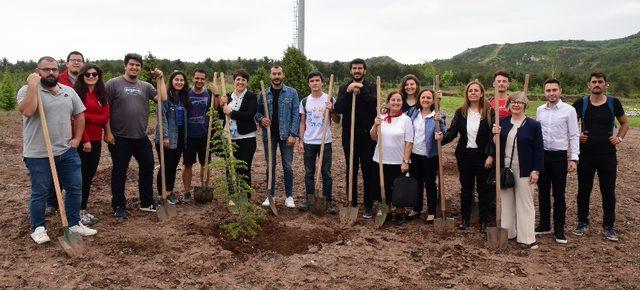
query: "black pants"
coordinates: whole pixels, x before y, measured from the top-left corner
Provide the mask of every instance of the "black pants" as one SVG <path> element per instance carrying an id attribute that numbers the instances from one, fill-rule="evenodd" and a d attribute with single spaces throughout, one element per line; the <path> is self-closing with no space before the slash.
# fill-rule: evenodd
<path id="1" fill-rule="evenodd" d="M 252 186 L 251 171 L 252 166 L 252 162 L 256 149 L 256 137 L 251 137 L 253 138 L 248 138 L 233 140 L 233 143 L 237 144 L 237 148 L 234 153 L 234 157 L 239 160 L 246 162 L 246 168 L 237 168 L 236 171 L 237 176 L 244 176 L 247 183 L 250 187 Z M 251 198 L 250 194 L 246 195 L 249 199 Z"/>
<path id="2" fill-rule="evenodd" d="M 364 193 L 363 195 L 365 208 L 372 208 L 374 199 L 380 201 L 380 196 L 379 183 L 376 164 L 372 159 L 376 144 L 371 139 L 368 133 L 354 134 L 354 149 L 353 170 L 352 191 L 353 189 L 352 204 L 354 207 L 358 205 L 357 183 L 358 171 L 359 165 L 362 169 Z M 348 195 L 349 177 L 349 136 L 347 131 L 347 135 L 343 134 L 342 144 L 346 163 L 345 182 L 345 189 Z"/>
<path id="3" fill-rule="evenodd" d="M 140 203 L 141 207 L 147 207 L 154 204 L 152 183 L 154 163 L 153 150 L 150 140 L 146 137 L 139 139 L 134 139 L 119 137 L 115 137 L 115 145 L 108 144 L 108 148 L 111 154 L 113 164 L 111 181 L 112 201 L 112 207 L 126 207 L 125 185 L 127 172 L 129 163 L 132 156 L 137 160 L 139 168 L 138 181 L 138 189 L 140 197 Z"/>
<path id="4" fill-rule="evenodd" d="M 567 151 L 552 151 L 544 150 L 544 169 L 540 174 L 537 184 L 539 189 L 539 205 L 540 217 L 539 226 L 543 229 L 550 229 L 551 201 L 551 195 L 553 195 L 553 211 L 554 233 L 563 233 L 564 231 L 566 206 L 565 197 L 567 173 Z"/>
<path id="5" fill-rule="evenodd" d="M 578 192 L 577 196 L 578 212 L 578 221 L 581 222 L 589 223 L 589 211 L 590 197 L 593 186 L 594 176 L 597 171 L 602 198 L 603 216 L 603 226 L 614 226 L 615 218 L 615 189 L 617 162 L 616 155 L 592 155 L 580 154 L 580 160 L 578 164 Z"/>
<path id="6" fill-rule="evenodd" d="M 101 141 L 91 141 L 91 152 L 85 152 L 82 147 L 78 149 L 78 154 L 81 160 L 82 182 L 82 197 L 81 210 L 86 210 L 87 206 L 88 198 L 90 193 L 91 185 L 99 164 L 101 152 Z"/>
<path id="7" fill-rule="evenodd" d="M 495 190 L 491 190 L 491 188 L 487 183 L 487 178 L 490 170 L 484 168 L 486 157 L 485 153 L 481 153 L 479 149 L 471 149 L 469 148 L 465 150 L 462 160 L 457 160 L 461 187 L 461 210 L 462 218 L 465 222 L 470 220 L 471 209 L 473 198 L 474 181 L 475 182 L 479 201 L 479 219 L 480 223 L 487 223 L 491 210 L 491 205 L 495 197 Z"/>
<path id="8" fill-rule="evenodd" d="M 184 150 L 184 135 L 185 134 L 181 133 L 181 137 L 178 138 L 177 147 L 174 149 L 164 148 L 165 176 L 166 188 L 167 192 L 173 191 L 174 189 L 177 168 L 179 164 L 180 159 Z M 157 175 L 157 187 L 158 195 L 161 196 L 162 194 L 161 172 L 159 167 Z M 159 161 L 160 155 L 160 145 L 156 143 L 156 151 Z"/>
<path id="9" fill-rule="evenodd" d="M 426 187 L 427 199 L 427 214 L 431 215 L 435 215 L 437 204 L 438 196 L 436 182 L 436 178 L 438 174 L 438 155 L 430 157 L 411 153 L 411 161 L 410 172 L 413 177 L 417 179 L 418 183 L 418 199 L 419 205 L 413 208 L 416 212 L 420 212 L 423 210 L 424 196 L 424 191 Z"/>
<path id="10" fill-rule="evenodd" d="M 393 197 L 392 192 L 393 194 L 393 186 L 394 180 L 402 175 L 401 169 L 401 165 L 391 164 L 383 164 L 383 169 L 384 179 L 385 187 L 384 185 L 386 203 L 391 205 Z M 374 161 L 374 165 L 376 168 L 376 179 L 379 180 L 379 164 Z"/>

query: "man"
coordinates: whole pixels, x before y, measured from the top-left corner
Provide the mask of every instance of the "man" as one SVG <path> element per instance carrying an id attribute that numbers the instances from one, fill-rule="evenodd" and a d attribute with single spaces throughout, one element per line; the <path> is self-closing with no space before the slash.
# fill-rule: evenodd
<path id="1" fill-rule="evenodd" d="M 81 100 L 74 90 L 66 86 L 58 84 L 59 71 L 57 62 L 54 58 L 46 56 L 39 59 L 36 72 L 29 75 L 27 79 L 27 84 L 20 89 L 17 94 L 20 112 L 23 116 L 23 155 L 25 164 L 29 172 L 31 187 L 31 194 L 29 208 L 31 224 L 31 238 L 38 244 L 50 241 L 45 225 L 45 205 L 53 182 L 44 135 L 44 130 L 41 123 L 41 116 L 38 110 L 38 99 L 40 97 L 46 120 L 57 172 L 61 185 L 66 191 L 64 204 L 71 231 L 84 236 L 94 235 L 98 232 L 85 226 L 80 222 L 80 209 L 82 197 L 82 179 L 80 159 L 77 153 L 77 148 L 81 140 L 85 122 L 84 113 L 85 108 Z M 71 117 L 75 118 L 73 129 L 69 121 Z"/>
<path id="2" fill-rule="evenodd" d="M 619 241 L 614 229 L 615 215 L 615 188 L 617 164 L 616 151 L 616 146 L 623 141 L 629 126 L 624 110 L 619 100 L 611 96 L 606 96 L 605 92 L 608 85 L 606 75 L 600 72 L 592 72 L 587 84 L 591 95 L 576 100 L 573 105 L 582 123 L 580 138 L 580 161 L 578 165 L 578 192 L 577 196 L 578 210 L 578 222 L 573 234 L 580 236 L 587 232 L 589 227 L 589 221 L 588 217 L 590 197 L 595 173 L 597 172 L 602 197 L 603 215 L 603 234 L 608 240 Z M 614 119 L 618 120 L 620 127 L 616 135 L 614 131 L 615 124 Z"/>
<path id="3" fill-rule="evenodd" d="M 124 57 L 125 71 L 124 76 L 113 78 L 106 83 L 106 92 L 110 99 L 110 123 L 113 136 L 105 136 L 113 163 L 111 180 L 112 206 L 116 217 L 127 219 L 125 190 L 126 174 L 131 156 L 135 158 L 139 166 L 138 190 L 140 195 L 140 210 L 148 212 L 156 212 L 156 205 L 153 198 L 152 184 L 154 164 L 153 153 L 151 143 L 147 135 L 147 130 L 149 115 L 149 100 L 157 100 L 160 96 L 164 102 L 166 98 L 166 89 L 164 84 L 162 72 L 156 68 L 154 72 L 158 85 L 158 91 L 149 83 L 139 80 L 139 76 L 143 63 L 142 58 L 139 54 L 129 53 Z"/>
<path id="4" fill-rule="evenodd" d="M 536 119 L 541 123 L 544 147 L 544 168 L 541 172 L 538 180 L 540 220 L 535 232 L 538 235 L 551 233 L 550 221 L 551 203 L 551 190 L 553 190 L 553 206 L 554 236 L 557 243 L 566 244 L 567 239 L 564 233 L 566 204 L 565 196 L 567 172 L 572 172 L 576 171 L 579 153 L 579 133 L 576 110 L 571 106 L 565 103 L 560 99 L 562 92 L 560 82 L 554 78 L 544 81 L 544 92 L 547 102 L 537 108 Z M 571 151 L 570 158 L 567 162 L 567 151 L 570 147 Z"/>
<path id="5" fill-rule="evenodd" d="M 73 51 L 68 54 L 66 61 L 66 70 L 60 74 L 59 78 L 59 82 L 72 88 L 78 78 L 78 75 L 80 70 L 84 64 L 84 56 L 79 51 Z"/>
<path id="6" fill-rule="evenodd" d="M 377 91 L 375 85 L 364 80 L 366 73 L 366 64 L 364 60 L 358 58 L 350 61 L 350 73 L 352 80 L 350 83 L 340 86 L 336 103 L 334 109 L 337 114 L 342 114 L 342 143 L 346 164 L 346 176 L 345 180 L 346 184 L 345 188 L 349 187 L 349 147 L 350 141 L 351 118 L 355 118 L 354 134 L 353 179 L 351 182 L 353 193 L 352 206 L 356 207 L 358 203 L 357 196 L 357 187 L 358 165 L 359 163 L 362 171 L 364 190 L 364 203 L 365 207 L 363 217 L 368 219 L 372 217 L 373 211 L 372 209 L 373 201 L 379 199 L 379 191 L 377 176 L 378 168 L 372 160 L 375 148 L 375 144 L 371 139 L 369 132 L 373 124 L 377 114 L 377 99 L 376 101 Z M 356 103 L 356 115 L 352 117 L 351 112 L 353 97 L 355 93 Z"/>
<path id="7" fill-rule="evenodd" d="M 319 155 L 322 142 L 323 129 L 325 122 L 325 111 L 333 108 L 334 99 L 322 91 L 324 78 L 322 74 L 317 71 L 313 71 L 307 76 L 308 82 L 311 89 L 311 94 L 302 100 L 300 104 L 300 128 L 299 132 L 302 137 L 299 147 L 304 153 L 306 200 L 298 209 L 305 211 L 309 209 L 309 201 L 315 193 L 315 185 L 316 159 Z M 330 214 L 336 214 L 336 209 L 332 201 L 332 184 L 331 169 L 332 155 L 331 120 L 329 119 L 326 129 L 323 152 L 323 158 L 321 168 L 323 193 L 326 200 L 326 212 Z"/>
<path id="8" fill-rule="evenodd" d="M 193 75 L 193 81 L 194 87 L 189 91 L 188 96 L 191 106 L 191 111 L 187 123 L 187 145 L 183 156 L 184 168 L 182 176 L 185 192 L 182 199 L 182 203 L 191 203 L 191 195 L 192 167 L 196 162 L 196 156 L 200 165 L 200 179 L 203 180 L 205 170 L 204 165 L 208 162 L 205 158 L 209 120 L 207 114 L 210 108 L 211 96 L 213 94 L 217 102 L 218 95 L 216 86 L 212 82 L 212 90 L 206 89 L 207 75 L 206 71 L 202 69 L 196 69 Z"/>
<path id="9" fill-rule="evenodd" d="M 495 100 L 497 99 L 499 103 L 499 114 L 500 118 L 510 116 L 511 114 L 506 105 L 508 98 L 509 98 L 508 91 L 510 79 L 509 74 L 505 71 L 499 70 L 494 75 L 494 80 L 493 85 L 495 89 L 495 95 L 490 101 L 491 107 L 495 107 Z"/>
<path id="10" fill-rule="evenodd" d="M 270 152 L 273 162 L 272 167 L 266 169 L 271 171 L 273 176 L 275 177 L 276 152 L 276 148 L 280 148 L 281 160 L 284 173 L 285 196 L 286 194 L 285 206 L 288 208 L 295 208 L 293 196 L 293 171 L 292 166 L 294 146 L 297 140 L 298 136 L 300 118 L 299 113 L 299 99 L 297 91 L 293 88 L 284 85 L 283 81 L 285 74 L 282 67 L 278 65 L 273 65 L 270 70 L 270 78 L 271 86 L 266 90 L 266 94 L 269 110 L 269 116 L 265 116 L 262 93 L 258 98 L 258 104 L 255 119 L 262 129 L 262 139 L 265 152 Z M 271 127 L 272 148 L 268 150 L 267 134 L 266 127 Z M 271 191 L 266 194 L 275 195 L 275 178 L 272 179 Z M 262 204 L 264 206 L 270 206 L 268 197 Z M 268 161 L 268 153 L 265 153 L 265 157 Z"/>

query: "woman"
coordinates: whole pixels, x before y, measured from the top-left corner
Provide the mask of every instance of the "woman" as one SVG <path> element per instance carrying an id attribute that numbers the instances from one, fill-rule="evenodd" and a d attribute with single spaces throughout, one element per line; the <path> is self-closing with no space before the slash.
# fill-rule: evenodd
<path id="1" fill-rule="evenodd" d="M 517 242 L 525 249 L 537 249 L 535 234 L 535 211 L 533 199 L 533 186 L 537 181 L 544 162 L 544 150 L 541 126 L 539 122 L 526 116 L 525 111 L 528 106 L 528 100 L 525 94 L 520 91 L 508 98 L 506 106 L 512 115 L 500 119 L 500 127 L 494 127 L 493 134 L 500 134 L 500 144 L 502 155 L 500 160 L 501 168 L 511 168 L 515 179 L 515 186 L 511 188 L 501 188 L 501 210 L 502 227 L 508 229 L 508 239 L 517 238 Z"/>
<path id="2" fill-rule="evenodd" d="M 84 112 L 85 120 L 85 130 L 83 134 L 81 144 L 82 150 L 78 150 L 78 154 L 81 160 L 81 170 L 83 179 L 82 190 L 82 198 L 80 214 L 82 225 L 91 225 L 96 223 L 98 219 L 86 210 L 92 182 L 96 172 L 100 159 L 103 130 L 105 136 L 111 134 L 109 123 L 110 107 L 107 99 L 102 70 L 94 64 L 86 64 L 79 72 L 78 78 L 73 87 L 82 100 L 86 108 Z"/>
<path id="3" fill-rule="evenodd" d="M 247 85 L 249 78 L 249 74 L 243 70 L 237 70 L 233 75 L 234 91 L 221 98 L 221 111 L 219 115 L 222 119 L 227 114 L 230 119 L 230 123 L 229 127 L 232 141 L 238 146 L 234 154 L 236 159 L 246 162 L 246 168 L 237 168 L 237 174 L 245 177 L 249 186 L 251 186 L 251 173 L 252 161 L 256 148 L 256 133 L 257 127 L 254 118 L 257 108 L 257 96 L 247 90 Z M 250 193 L 248 197 L 250 200 Z"/>
<path id="4" fill-rule="evenodd" d="M 494 196 L 487 182 L 489 170 L 493 165 L 493 158 L 488 154 L 490 141 L 492 136 L 491 127 L 493 112 L 486 101 L 484 88 L 480 82 L 476 80 L 466 85 L 464 93 L 464 104 L 456 110 L 451 125 L 444 134 L 437 134 L 435 138 L 442 139 L 443 145 L 452 141 L 459 135 L 461 135 L 455 150 L 461 186 L 461 207 L 462 219 L 460 229 L 465 230 L 469 227 L 473 195 L 474 181 L 478 193 L 480 218 L 480 231 L 486 234 L 488 218 L 491 211 L 491 204 Z M 436 113 L 436 119 L 441 117 Z"/>
<path id="5" fill-rule="evenodd" d="M 416 76 L 412 74 L 408 74 L 402 78 L 401 84 L 399 90 L 399 91 L 402 96 L 403 103 L 402 106 L 402 111 L 406 112 L 417 105 L 419 106 L 418 93 L 420 90 L 420 85 L 418 80 Z"/>
<path id="6" fill-rule="evenodd" d="M 430 89 L 424 89 L 419 94 L 419 105 L 409 110 L 406 114 L 411 118 L 414 131 L 414 139 L 412 148 L 410 174 L 418 180 L 418 198 L 419 204 L 409 213 L 408 219 L 418 218 L 423 208 L 423 194 L 425 187 L 427 192 L 427 223 L 432 223 L 435 217 L 438 194 L 437 196 L 436 178 L 438 171 L 438 161 L 437 142 L 435 139 L 435 130 L 438 123 L 442 132 L 446 130 L 445 124 L 446 124 L 444 113 L 442 113 L 440 122 L 435 120 L 435 112 L 434 91 Z"/>
<path id="7" fill-rule="evenodd" d="M 162 121 L 163 126 L 162 139 L 160 139 L 158 123 L 157 121 L 155 139 L 156 149 L 159 158 L 161 147 L 164 152 L 165 182 L 167 194 L 167 202 L 171 204 L 179 203 L 177 197 L 173 192 L 174 188 L 176 173 L 180 158 L 186 146 L 187 115 L 191 110 L 191 106 L 188 96 L 189 88 L 186 76 L 182 71 L 174 71 L 169 78 L 169 84 L 167 88 L 167 101 L 162 104 Z M 157 186 L 159 195 L 162 196 L 162 180 L 159 168 L 157 179 Z"/>
<path id="8" fill-rule="evenodd" d="M 410 118 L 402 112 L 402 107 L 403 101 L 400 92 L 391 92 L 387 98 L 387 103 L 389 108 L 388 112 L 376 117 L 374 124 L 370 130 L 370 136 L 374 141 L 378 141 L 378 127 L 381 127 L 382 143 L 377 142 L 372 160 L 378 163 L 382 162 L 384 175 L 385 189 L 385 196 L 387 203 L 391 203 L 392 199 L 393 182 L 396 178 L 409 171 L 409 166 L 414 134 L 413 126 Z M 399 224 L 403 223 L 405 218 L 401 208 L 397 208 L 396 219 Z M 383 152 L 382 160 L 379 160 L 378 152 L 381 148 Z"/>

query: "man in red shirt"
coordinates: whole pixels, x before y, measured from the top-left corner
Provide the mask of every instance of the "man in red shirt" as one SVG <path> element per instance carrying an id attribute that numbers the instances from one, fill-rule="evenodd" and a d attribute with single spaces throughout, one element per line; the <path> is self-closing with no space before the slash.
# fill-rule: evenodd
<path id="1" fill-rule="evenodd" d="M 73 87 L 77 79 L 80 70 L 84 64 L 84 56 L 79 51 L 73 51 L 68 54 L 66 61 L 66 70 L 60 74 L 58 82 L 69 87 Z"/>
<path id="2" fill-rule="evenodd" d="M 509 97 L 508 92 L 510 77 L 506 71 L 501 70 L 494 73 L 494 80 L 493 85 L 495 89 L 495 96 L 490 99 L 491 108 L 495 106 L 495 100 L 497 99 L 499 103 L 499 114 L 500 118 L 510 116 L 511 114 L 506 106 L 507 100 Z"/>

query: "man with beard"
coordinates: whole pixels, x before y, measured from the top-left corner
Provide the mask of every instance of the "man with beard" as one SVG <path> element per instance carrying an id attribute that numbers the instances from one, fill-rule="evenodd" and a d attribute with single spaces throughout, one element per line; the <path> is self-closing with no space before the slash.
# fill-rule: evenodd
<path id="1" fill-rule="evenodd" d="M 350 83 L 340 86 L 337 100 L 334 107 L 335 112 L 342 115 L 342 143 L 346 164 L 346 176 L 345 180 L 346 184 L 345 188 L 347 191 L 349 184 L 349 147 L 350 141 L 351 118 L 355 118 L 354 134 L 353 179 L 351 183 L 353 193 L 352 206 L 357 206 L 357 188 L 358 162 L 362 170 L 364 193 L 364 203 L 365 207 L 363 217 L 368 219 L 372 217 L 373 213 L 372 208 L 374 200 L 378 200 L 379 196 L 377 175 L 378 169 L 373 161 L 373 156 L 376 144 L 370 137 L 369 131 L 373 124 L 377 114 L 377 99 L 376 101 L 377 91 L 375 85 L 364 80 L 366 72 L 366 64 L 364 60 L 358 58 L 350 61 L 350 73 L 353 79 Z M 352 117 L 351 112 L 353 97 L 355 93 L 356 103 L 356 115 Z"/>
<path id="2" fill-rule="evenodd" d="M 215 107 L 218 107 L 219 97 L 217 86 L 213 82 L 211 90 L 204 88 L 207 81 L 207 74 L 205 70 L 201 69 L 196 69 L 193 76 L 193 81 L 194 87 L 188 92 L 188 97 L 192 107 L 187 122 L 187 145 L 183 156 L 184 168 L 182 175 L 183 183 L 185 191 L 182 198 L 182 203 L 191 203 L 191 197 L 192 167 L 196 162 L 196 157 L 200 164 L 200 179 L 203 179 L 205 170 L 204 167 L 206 162 L 205 157 L 207 141 L 208 120 L 207 113 L 210 107 L 212 93 L 215 98 Z"/>
<path id="3" fill-rule="evenodd" d="M 38 62 L 36 72 L 29 75 L 27 79 L 27 84 L 20 89 L 17 94 L 20 112 L 23 116 L 23 155 L 25 164 L 29 172 L 31 187 L 31 194 L 29 206 L 29 211 L 31 223 L 31 238 L 38 244 L 50 241 L 45 226 L 45 211 L 46 201 L 52 185 L 52 177 L 44 135 L 44 131 L 40 118 L 42 117 L 38 111 L 38 99 L 40 97 L 46 120 L 57 172 L 61 185 L 65 190 L 65 207 L 70 230 L 84 236 L 93 235 L 98 232 L 85 226 L 80 221 L 80 209 L 82 197 L 82 185 L 81 162 L 76 150 L 80 143 L 85 124 L 84 113 L 85 108 L 80 98 L 73 89 L 58 84 L 58 63 L 54 58 L 46 56 L 41 58 Z M 72 116 L 75 120 L 72 133 L 72 127 L 69 121 Z"/>
<path id="4" fill-rule="evenodd" d="M 116 217 L 127 219 L 125 190 L 126 174 L 131 157 L 135 157 L 139 167 L 138 191 L 140 196 L 140 211 L 155 212 L 156 206 L 153 196 L 153 177 L 154 161 L 151 143 L 147 135 L 147 131 L 149 115 L 149 100 L 157 100 L 160 96 L 164 102 L 167 98 L 166 88 L 158 88 L 158 92 L 150 83 L 139 80 L 139 77 L 143 62 L 140 54 L 130 53 L 125 56 L 124 61 L 125 75 L 110 79 L 105 85 L 111 108 L 110 115 L 110 125 L 114 136 L 105 136 L 113 163 L 111 180 L 112 206 Z M 164 87 L 163 74 L 159 69 L 154 69 L 154 74 L 159 85 Z"/>
<path id="5" fill-rule="evenodd" d="M 257 111 L 255 119 L 262 129 L 262 139 L 265 152 L 268 151 L 268 145 L 266 128 L 271 127 L 272 148 L 269 151 L 272 157 L 274 156 L 271 168 L 266 170 L 271 170 L 273 176 L 275 176 L 275 156 L 277 147 L 280 147 L 281 159 L 284 174 L 285 196 L 286 194 L 285 206 L 288 208 L 295 208 L 293 196 L 293 171 L 292 167 L 294 146 L 298 138 L 300 117 L 299 114 L 299 97 L 296 90 L 283 84 L 285 74 L 282 67 L 278 65 L 273 65 L 270 70 L 270 78 L 271 86 L 266 90 L 266 94 L 269 112 L 270 116 L 265 116 L 262 94 L 259 94 Z M 275 178 L 272 177 L 271 192 L 266 193 L 275 196 Z M 262 204 L 264 206 L 270 206 L 268 197 Z M 265 154 L 267 161 L 269 155 Z"/>
<path id="6" fill-rule="evenodd" d="M 578 220 L 577 225 L 573 232 L 576 235 L 581 236 L 587 232 L 589 227 L 589 210 L 590 196 L 592 189 L 595 174 L 597 171 L 602 198 L 603 216 L 603 234 L 608 240 L 619 241 L 614 229 L 615 215 L 615 188 L 617 164 L 616 151 L 616 145 L 622 142 L 629 128 L 626 115 L 620 101 L 616 98 L 604 95 L 608 85 L 606 75 L 600 72 L 591 72 L 587 85 L 590 91 L 590 95 L 576 100 L 573 105 L 582 124 L 580 139 L 580 152 L 578 168 L 578 192 L 577 196 L 578 210 Z M 615 135 L 615 118 L 620 124 L 620 128 Z"/>
<path id="7" fill-rule="evenodd" d="M 501 118 L 510 116 L 511 114 L 506 105 L 508 98 L 509 98 L 508 91 L 510 79 L 509 74 L 505 71 L 499 70 L 494 75 L 494 80 L 493 85 L 495 89 L 495 96 L 490 100 L 491 108 L 495 107 L 495 102 L 497 99 L 499 106 L 499 117 Z"/>
<path id="8" fill-rule="evenodd" d="M 536 118 L 541 124 L 544 148 L 544 169 L 540 172 L 538 181 L 540 221 L 535 230 L 536 235 L 551 233 L 550 219 L 551 207 L 551 191 L 553 191 L 553 220 L 554 224 L 553 231 L 556 242 L 565 245 L 567 241 L 564 232 L 566 204 L 565 196 L 567 173 L 576 171 L 579 154 L 579 133 L 576 110 L 570 105 L 565 103 L 561 100 L 562 91 L 559 80 L 549 79 L 544 82 L 544 92 L 547 102 L 537 108 Z M 568 148 L 572 149 L 568 162 Z"/>
<path id="9" fill-rule="evenodd" d="M 61 73 L 59 77 L 59 83 L 72 87 L 75 83 L 77 79 L 80 70 L 84 64 L 84 56 L 79 51 L 73 51 L 68 54 L 66 61 L 66 70 Z"/>

